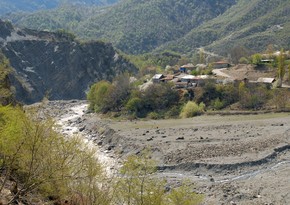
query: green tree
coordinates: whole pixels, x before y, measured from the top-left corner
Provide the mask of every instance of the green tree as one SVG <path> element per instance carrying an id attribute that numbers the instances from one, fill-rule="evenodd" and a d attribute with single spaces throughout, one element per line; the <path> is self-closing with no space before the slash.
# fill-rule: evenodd
<path id="1" fill-rule="evenodd" d="M 151 177 L 152 174 L 156 172 L 156 162 L 150 158 L 150 156 L 146 152 L 139 156 L 130 156 L 126 161 L 120 171 L 123 176 L 118 180 L 117 185 L 117 198 L 118 204 L 139 205 L 155 205 L 162 204 L 163 199 L 165 195 L 164 188 L 165 184 L 163 180 L 161 181 L 155 178 Z"/>
<path id="2" fill-rule="evenodd" d="M 108 111 L 107 105 L 108 106 L 107 102 L 107 98 L 111 89 L 112 89 L 112 85 L 110 82 L 106 81 L 101 81 L 97 83 L 93 85 L 92 85 L 87 95 L 87 98 L 90 104 L 89 107 L 90 109 L 95 111 L 96 112 L 104 112 Z"/>
<path id="3" fill-rule="evenodd" d="M 205 61 L 205 52 L 203 48 L 200 48 L 199 51 L 199 63 L 203 64 L 207 63 Z"/>
<path id="4" fill-rule="evenodd" d="M 252 55 L 251 58 L 252 64 L 256 65 L 258 65 L 256 66 L 261 65 L 262 60 L 261 62 L 262 58 L 261 54 L 257 54 L 259 53 Z"/>
<path id="5" fill-rule="evenodd" d="M 277 70 L 277 74 L 279 79 L 282 81 L 285 74 L 285 54 L 283 49 L 281 49 L 280 53 L 277 58 L 278 65 Z"/>
<path id="6" fill-rule="evenodd" d="M 8 178 L 14 178 L 18 188 L 14 196 L 9 203 L 13 203 L 18 197 L 26 194 L 33 190 L 37 191 L 46 197 L 51 196 L 58 198 L 69 197 L 79 190 L 87 199 L 94 193 L 97 195 L 103 195 L 103 191 L 97 185 L 104 182 L 103 179 L 101 165 L 95 157 L 95 150 L 88 148 L 79 137 L 73 137 L 69 139 L 63 137 L 54 131 L 55 127 L 53 121 L 39 121 L 32 116 L 28 116 L 18 107 L 6 106 L 8 107 L 0 107 L 0 161 L 1 171 L 4 175 L 4 179 L 0 185 L 0 193 L 6 185 Z"/>

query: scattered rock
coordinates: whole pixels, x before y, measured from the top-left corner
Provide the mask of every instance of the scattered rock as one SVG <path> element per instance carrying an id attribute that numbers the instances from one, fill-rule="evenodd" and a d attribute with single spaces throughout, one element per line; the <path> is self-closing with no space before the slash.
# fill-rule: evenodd
<path id="1" fill-rule="evenodd" d="M 176 140 L 184 140 L 185 138 L 183 136 L 181 137 L 176 138 Z"/>
<path id="2" fill-rule="evenodd" d="M 82 126 L 84 127 L 79 128 L 80 133 L 81 132 L 85 130 L 86 126 Z"/>
<path id="3" fill-rule="evenodd" d="M 153 141 L 154 138 L 152 137 L 148 138 L 147 137 L 147 141 Z"/>

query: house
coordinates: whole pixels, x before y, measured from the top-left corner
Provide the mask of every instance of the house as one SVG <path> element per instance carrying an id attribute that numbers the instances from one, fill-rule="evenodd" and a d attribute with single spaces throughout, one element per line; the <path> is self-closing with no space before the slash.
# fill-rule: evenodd
<path id="1" fill-rule="evenodd" d="M 260 61 L 265 64 L 269 64 L 274 62 L 274 59 L 264 59 Z"/>
<path id="2" fill-rule="evenodd" d="M 172 81 L 174 79 L 174 75 L 167 75 L 165 76 L 163 77 L 165 78 L 160 79 L 160 81 L 165 82 Z"/>
<path id="3" fill-rule="evenodd" d="M 268 84 L 272 84 L 276 81 L 275 78 L 264 78 L 260 77 L 262 78 L 258 78 L 257 82 L 260 83 Z"/>
<path id="4" fill-rule="evenodd" d="M 213 68 L 217 69 L 222 68 L 226 68 L 230 67 L 230 64 L 226 61 L 219 61 L 214 63 L 213 64 Z"/>
<path id="5" fill-rule="evenodd" d="M 196 80 L 196 76 L 192 75 L 186 75 L 182 77 L 181 78 L 181 82 L 192 82 Z"/>
<path id="6" fill-rule="evenodd" d="M 185 72 L 190 71 L 196 69 L 196 65 L 195 67 L 192 63 L 187 63 L 189 64 L 182 65 L 179 70 L 181 71 L 179 72 L 187 73 Z"/>
<path id="7" fill-rule="evenodd" d="M 163 77 L 164 79 L 164 75 L 162 74 L 155 74 L 152 78 L 153 83 L 159 83 L 160 82 Z"/>

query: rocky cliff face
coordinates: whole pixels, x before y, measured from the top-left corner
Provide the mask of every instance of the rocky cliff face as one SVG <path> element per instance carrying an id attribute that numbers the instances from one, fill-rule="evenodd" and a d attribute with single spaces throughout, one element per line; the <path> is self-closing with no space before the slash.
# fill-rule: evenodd
<path id="1" fill-rule="evenodd" d="M 110 44 L 101 42 L 93 42 L 81 43 L 73 39 L 71 35 L 64 33 L 37 32 L 32 30 L 21 30 L 13 27 L 7 22 L 0 21 L 0 44 L 2 51 L 9 60 L 11 65 L 14 69 L 13 75 L 9 78 L 16 89 L 16 99 L 25 103 L 31 103 L 39 101 L 46 95 L 52 100 L 81 99 L 85 99 L 85 91 L 89 89 L 89 86 L 93 83 L 103 79 L 110 80 L 123 71 L 136 72 L 137 69 L 131 64 L 119 55 L 117 51 Z"/>

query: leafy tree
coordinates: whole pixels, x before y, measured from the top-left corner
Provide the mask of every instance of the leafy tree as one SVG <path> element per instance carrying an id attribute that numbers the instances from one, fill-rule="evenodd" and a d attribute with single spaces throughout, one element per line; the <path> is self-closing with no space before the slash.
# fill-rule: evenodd
<path id="1" fill-rule="evenodd" d="M 277 70 L 278 78 L 282 81 L 285 74 L 285 54 L 283 49 L 281 49 L 280 53 L 277 58 L 278 65 Z"/>
<path id="2" fill-rule="evenodd" d="M 24 195 L 33 190 L 36 190 L 44 196 L 51 196 L 55 198 L 69 196 L 74 194 L 74 192 L 81 191 L 86 198 L 90 197 L 93 192 L 96 195 L 103 195 L 103 192 L 97 185 L 103 182 L 102 169 L 100 164 L 95 157 L 95 150 L 87 148 L 83 141 L 76 137 L 66 139 L 55 132 L 54 122 L 50 121 L 45 121 L 34 120 L 34 116 L 28 116 L 18 107 L 0 107 L 0 161 L 1 171 L 5 176 L 0 185 L 0 194 L 10 177 L 14 178 L 18 188 L 10 203 L 14 202 L 18 197 Z M 99 199 L 91 199 L 96 201 Z"/>
<path id="3" fill-rule="evenodd" d="M 259 108 L 264 104 L 266 103 L 270 96 L 270 92 L 265 85 L 258 85 L 260 86 L 254 85 L 250 87 L 247 87 L 244 82 L 241 82 L 239 85 L 239 102 L 242 108 L 251 109 L 255 109 Z"/>
<path id="4" fill-rule="evenodd" d="M 261 62 L 262 58 L 261 54 L 258 53 L 251 56 L 252 65 L 253 64 L 258 66 L 259 65 L 261 65 L 262 60 Z"/>
<path id="5" fill-rule="evenodd" d="M 116 204 L 139 205 L 175 205 L 180 204 L 185 205 L 189 204 L 192 205 L 196 205 L 201 203 L 203 199 L 203 195 L 199 195 L 192 191 L 193 186 L 188 183 L 184 182 L 179 187 L 175 188 L 168 192 L 165 191 L 165 186 L 166 184 L 164 180 L 156 178 L 154 174 L 156 171 L 156 162 L 152 159 L 147 151 L 143 151 L 140 156 L 133 155 L 128 157 L 121 170 L 122 178 L 117 179 L 116 186 L 117 184 L 115 198 Z"/>
<path id="6" fill-rule="evenodd" d="M 107 97 L 109 94 L 111 88 L 112 90 L 112 85 L 110 82 L 106 81 L 101 81 L 97 83 L 93 85 L 92 85 L 87 95 L 87 98 L 90 104 L 89 108 L 97 112 L 104 112 L 108 111 L 107 106 L 108 106 L 107 101 Z"/>
<path id="7" fill-rule="evenodd" d="M 152 111 L 158 111 L 167 109 L 178 103 L 179 99 L 179 95 L 177 91 L 172 89 L 172 84 L 168 83 L 164 83 L 162 84 L 153 84 L 146 89 L 142 94 L 142 96 L 143 108 L 149 112 Z"/>

